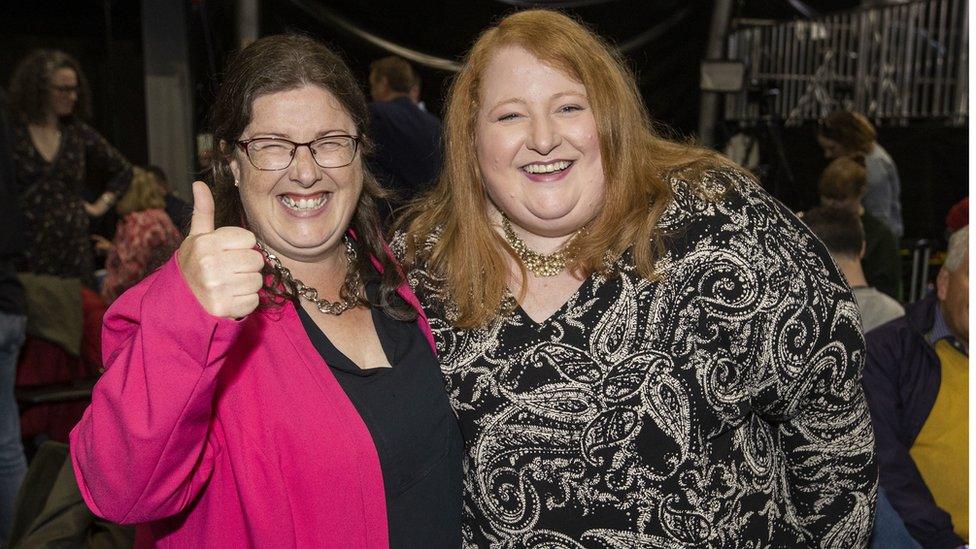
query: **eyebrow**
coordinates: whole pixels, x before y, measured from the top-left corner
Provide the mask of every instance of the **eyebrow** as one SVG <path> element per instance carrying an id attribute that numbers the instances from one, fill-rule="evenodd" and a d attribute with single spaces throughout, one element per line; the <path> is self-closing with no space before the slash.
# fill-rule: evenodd
<path id="1" fill-rule="evenodd" d="M 492 111 L 503 105 L 514 103 L 524 104 L 528 103 L 523 97 L 513 97 L 502 100 L 494 104 L 489 110 Z M 554 100 L 562 98 L 566 96 L 572 96 L 581 97 L 588 100 L 588 97 L 585 92 L 569 91 L 564 91 L 554 94 L 550 100 Z"/>
<path id="2" fill-rule="evenodd" d="M 355 135 L 355 133 L 341 128 L 336 128 L 334 129 L 324 130 L 316 133 L 314 139 L 317 139 L 328 136 L 332 134 L 351 135 Z M 275 138 L 279 138 L 288 140 L 293 139 L 286 134 L 275 132 L 268 132 L 258 131 L 253 134 L 251 138 L 255 138 L 255 136 L 260 136 L 260 138 L 270 137 Z"/>

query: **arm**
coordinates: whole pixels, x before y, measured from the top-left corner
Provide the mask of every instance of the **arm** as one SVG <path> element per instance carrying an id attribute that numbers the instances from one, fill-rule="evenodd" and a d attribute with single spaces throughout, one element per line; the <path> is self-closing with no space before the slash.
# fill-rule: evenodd
<path id="1" fill-rule="evenodd" d="M 79 127 L 84 145 L 86 161 L 92 166 L 109 174 L 109 179 L 105 186 L 104 193 L 92 205 L 94 211 L 89 208 L 89 214 L 98 216 L 104 214 L 126 191 L 132 179 L 132 166 L 118 150 L 96 131 L 86 124 L 80 122 Z"/>
<path id="2" fill-rule="evenodd" d="M 254 249 L 254 234 L 233 226 L 214 230 L 212 196 L 203 182 L 194 183 L 195 208 L 189 235 L 169 263 L 118 299 L 106 315 L 103 327 L 103 362 L 107 369 L 93 391 L 92 403 L 70 436 L 72 459 L 80 491 L 93 512 L 117 523 L 138 523 L 161 519 L 179 512 L 206 486 L 218 448 L 211 433 L 214 396 L 218 373 L 243 326 L 233 319 L 246 317 L 257 307 L 263 278 L 259 272 L 264 264 L 262 255 Z"/>
<path id="3" fill-rule="evenodd" d="M 103 331 L 103 359 L 107 369 L 93 391 L 92 403 L 70 435 L 71 455 L 82 496 L 95 514 L 122 524 L 152 521 L 177 514 L 199 493 L 212 472 L 214 454 L 218 451 L 210 434 L 216 378 L 227 352 L 241 328 L 241 323 L 210 316 L 198 303 L 183 279 L 175 258 L 161 270 L 121 297 L 106 314 Z"/>
<path id="4" fill-rule="evenodd" d="M 827 547 L 860 547 L 866 545 L 873 520 L 877 482 L 873 432 L 860 380 L 864 354 L 858 311 L 851 294 L 825 248 L 785 207 L 756 190 L 741 209 L 751 213 L 751 220 L 744 226 L 754 259 L 751 264 L 760 309 L 751 321 L 758 348 L 751 383 L 753 408 L 769 424 L 781 450 L 786 495 L 797 524 L 808 533 L 808 541 Z"/>
<path id="5" fill-rule="evenodd" d="M 899 350 L 901 339 L 906 335 L 890 326 L 873 332 L 868 336 L 867 359 L 864 375 L 864 384 L 876 436 L 881 483 L 892 505 L 898 512 L 912 536 L 928 548 L 953 548 L 965 544 L 954 532 L 950 516 L 937 506 L 909 453 L 910 443 L 898 434 L 902 432 L 901 403 L 898 388 L 899 371 L 904 359 Z"/>

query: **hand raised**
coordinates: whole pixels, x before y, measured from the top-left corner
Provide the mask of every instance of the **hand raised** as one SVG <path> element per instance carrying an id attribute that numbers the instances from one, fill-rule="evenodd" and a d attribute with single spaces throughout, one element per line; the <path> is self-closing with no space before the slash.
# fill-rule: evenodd
<path id="1" fill-rule="evenodd" d="M 246 229 L 235 227 L 224 227 L 214 230 L 214 204 L 211 192 L 205 183 L 197 181 L 193 183 L 194 208 L 189 233 L 177 252 L 182 275 L 202 307 L 214 316 L 235 319 L 243 317 L 255 310 L 259 303 L 258 292 L 263 284 L 263 278 L 260 271 L 264 265 L 263 255 L 254 248 L 256 241 L 255 235 Z"/>

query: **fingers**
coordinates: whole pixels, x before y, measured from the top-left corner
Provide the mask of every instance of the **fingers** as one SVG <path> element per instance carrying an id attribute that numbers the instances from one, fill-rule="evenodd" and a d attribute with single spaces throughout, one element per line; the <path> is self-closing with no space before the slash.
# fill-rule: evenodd
<path id="1" fill-rule="evenodd" d="M 220 261 L 230 267 L 230 272 L 237 274 L 259 273 L 264 266 L 264 256 L 258 251 L 251 249 L 239 249 L 235 250 L 226 250 L 222 256 Z"/>
<path id="2" fill-rule="evenodd" d="M 189 235 L 196 235 L 214 232 L 214 203 L 211 191 L 207 185 L 201 181 L 195 181 L 192 186 L 193 198 L 193 210 L 190 228 Z"/>

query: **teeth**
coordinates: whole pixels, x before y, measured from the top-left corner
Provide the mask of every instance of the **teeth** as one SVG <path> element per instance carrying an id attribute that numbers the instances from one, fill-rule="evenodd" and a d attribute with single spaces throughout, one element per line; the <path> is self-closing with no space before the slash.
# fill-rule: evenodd
<path id="1" fill-rule="evenodd" d="M 297 200 L 297 201 L 288 196 L 281 196 L 280 201 L 288 207 L 295 210 L 304 211 L 315 209 L 323 205 L 327 200 L 327 195 L 325 193 L 317 199 L 312 199 L 304 198 Z"/>
<path id="2" fill-rule="evenodd" d="M 537 174 L 550 173 L 563 170 L 569 167 L 571 163 L 568 161 L 559 161 L 548 164 L 531 164 L 524 167 L 523 169 L 529 173 Z"/>

